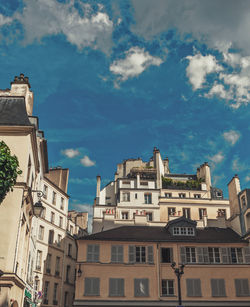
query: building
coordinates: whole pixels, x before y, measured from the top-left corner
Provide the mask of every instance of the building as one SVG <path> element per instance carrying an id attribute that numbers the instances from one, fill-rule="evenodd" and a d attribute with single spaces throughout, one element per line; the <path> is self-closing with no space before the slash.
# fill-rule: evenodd
<path id="1" fill-rule="evenodd" d="M 148 162 L 143 162 L 140 158 L 136 159 L 128 159 L 117 165 L 117 169 L 114 180 L 101 189 L 101 177 L 97 175 L 97 190 L 94 204 L 93 223 L 93 233 L 109 229 L 123 225 L 152 225 L 164 226 L 168 221 L 179 217 L 183 215 L 198 222 L 198 228 L 215 223 L 218 216 L 230 217 L 229 201 L 223 198 L 223 191 L 211 185 L 211 180 L 210 167 L 206 162 L 198 168 L 196 174 L 175 174 L 170 172 L 168 157 L 163 160 L 158 149 L 154 147 L 153 156 Z"/>
<path id="2" fill-rule="evenodd" d="M 38 117 L 32 115 L 33 105 L 33 94 L 30 89 L 29 79 L 22 74 L 11 83 L 11 89 L 0 91 L 0 137 L 18 158 L 22 173 L 17 179 L 13 192 L 9 192 L 0 207 L 0 306 L 62 306 L 67 307 L 72 306 L 74 295 L 75 269 L 77 248 L 75 238 L 76 234 L 86 234 L 87 213 L 75 213 L 76 218 L 72 220 L 68 212 L 68 196 L 67 191 L 69 170 L 60 168 L 48 169 L 48 162 L 47 143 L 43 132 L 39 128 Z M 40 217 L 34 217 L 34 205 L 38 200 L 42 202 L 44 209 Z"/>
<path id="3" fill-rule="evenodd" d="M 173 270 L 174 262 L 179 266 L 185 264 L 184 273 L 180 280 L 183 306 L 249 306 L 250 296 L 249 286 L 250 276 L 250 252 L 249 241 L 245 240 L 231 228 L 229 223 L 223 227 L 197 227 L 197 222 L 183 216 L 176 219 L 169 221 L 165 227 L 153 226 L 123 226 L 83 237 L 78 239 L 77 278 L 74 306 L 178 306 L 178 287 L 177 278 Z"/>

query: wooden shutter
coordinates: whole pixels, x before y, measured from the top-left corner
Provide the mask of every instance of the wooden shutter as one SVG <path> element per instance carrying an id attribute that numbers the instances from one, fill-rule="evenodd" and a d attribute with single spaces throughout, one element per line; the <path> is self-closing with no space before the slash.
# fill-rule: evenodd
<path id="1" fill-rule="evenodd" d="M 116 262 L 117 261 L 116 256 L 116 250 L 117 246 L 111 246 L 111 262 Z"/>
<path id="2" fill-rule="evenodd" d="M 93 295 L 99 295 L 100 289 L 99 290 L 100 286 L 100 282 L 99 278 L 93 278 L 92 281 L 92 291 Z"/>
<path id="3" fill-rule="evenodd" d="M 186 282 L 187 296 L 191 297 L 189 296 L 193 296 L 193 280 L 191 279 L 186 279 Z"/>
<path id="4" fill-rule="evenodd" d="M 123 246 L 118 246 L 117 249 L 117 261 L 122 263 L 123 261 Z"/>
<path id="5" fill-rule="evenodd" d="M 116 294 L 116 287 L 115 280 L 117 279 L 111 278 L 109 280 L 109 296 L 115 296 Z"/>
<path id="6" fill-rule="evenodd" d="M 135 263 L 135 246 L 129 246 L 129 263 Z"/>
<path id="7" fill-rule="evenodd" d="M 209 263 L 209 260 L 208 247 L 203 247 L 203 259 L 204 263 Z"/>
<path id="8" fill-rule="evenodd" d="M 94 245 L 94 259 L 92 259 L 96 262 L 100 261 L 99 260 L 99 245 Z"/>
<path id="9" fill-rule="evenodd" d="M 221 251 L 222 263 L 229 263 L 230 261 L 229 260 L 229 256 L 228 249 L 226 248 L 221 248 Z"/>
<path id="10" fill-rule="evenodd" d="M 92 258 L 93 252 L 93 245 L 88 245 L 87 248 L 87 261 L 91 261 L 94 259 Z"/>
<path id="11" fill-rule="evenodd" d="M 212 296 L 223 297 L 221 296 L 226 296 L 225 287 L 225 283 L 224 279 L 211 279 L 211 286 L 212 292 Z"/>
<path id="12" fill-rule="evenodd" d="M 91 293 L 91 279 L 89 278 L 85 278 L 85 290 L 84 295 L 90 295 Z"/>
<path id="13" fill-rule="evenodd" d="M 174 262 L 173 261 L 173 248 L 169 248 L 170 254 L 170 263 Z"/>
<path id="14" fill-rule="evenodd" d="M 223 279 L 218 279 L 218 286 L 219 294 L 217 295 L 222 296 L 226 296 L 225 285 L 225 280 Z"/>
<path id="15" fill-rule="evenodd" d="M 241 296 L 242 295 L 241 292 L 241 283 L 240 279 L 235 279 L 235 284 L 236 296 Z"/>
<path id="16" fill-rule="evenodd" d="M 248 296 L 250 295 L 249 290 L 249 288 L 248 279 L 235 279 L 235 286 L 236 292 L 236 296 Z"/>
<path id="17" fill-rule="evenodd" d="M 148 246 L 147 249 L 147 255 L 148 253 L 147 257 L 148 263 L 154 263 L 153 247 L 154 246 Z"/>
<path id="18" fill-rule="evenodd" d="M 218 291 L 217 283 L 217 279 L 211 279 L 211 286 L 212 296 L 218 296 L 218 292 L 217 289 Z"/>
<path id="19" fill-rule="evenodd" d="M 124 296 L 124 279 L 121 279 L 121 278 L 117 280 L 117 292 L 118 296 Z"/>
<path id="20" fill-rule="evenodd" d="M 197 247 L 196 249 L 197 253 L 198 263 L 203 263 L 203 248 L 201 247 Z"/>
<path id="21" fill-rule="evenodd" d="M 186 252 L 185 247 L 180 247 L 180 253 L 181 263 L 185 264 L 186 262 Z"/>
<path id="22" fill-rule="evenodd" d="M 194 296 L 201 296 L 201 283 L 200 279 L 193 279 L 193 288 Z"/>
<path id="23" fill-rule="evenodd" d="M 244 252 L 245 259 L 245 263 L 250 263 L 250 247 L 248 246 L 249 247 L 245 247 L 243 248 Z"/>

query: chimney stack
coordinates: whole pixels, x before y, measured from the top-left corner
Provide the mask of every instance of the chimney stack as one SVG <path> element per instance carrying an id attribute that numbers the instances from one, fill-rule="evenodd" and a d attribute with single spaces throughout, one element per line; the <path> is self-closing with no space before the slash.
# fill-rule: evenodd
<path id="1" fill-rule="evenodd" d="M 100 201 L 100 195 L 101 181 L 101 176 L 99 175 L 96 176 L 97 181 L 96 196 L 96 205 L 99 205 Z"/>

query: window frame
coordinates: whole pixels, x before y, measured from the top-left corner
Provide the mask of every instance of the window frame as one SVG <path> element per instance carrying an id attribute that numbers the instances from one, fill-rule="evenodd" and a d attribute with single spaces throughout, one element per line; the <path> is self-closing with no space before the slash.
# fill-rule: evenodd
<path id="1" fill-rule="evenodd" d="M 86 256 L 87 262 L 99 262 L 100 254 L 100 245 L 96 244 L 88 244 L 87 247 L 87 258 Z M 92 247 L 92 252 L 91 250 Z"/>
<path id="2" fill-rule="evenodd" d="M 124 294 L 124 278 L 109 278 L 109 296 L 112 297 L 122 297 L 126 296 Z M 119 282 L 121 287 L 119 290 Z M 112 282 L 114 284 L 112 285 Z M 113 290 L 114 293 L 112 293 Z M 114 286 L 115 287 L 111 287 L 113 286 Z M 120 292 L 118 291 L 121 290 Z M 112 288 L 112 291 L 111 290 Z"/>
<path id="3" fill-rule="evenodd" d="M 175 296 L 175 292 L 174 281 L 173 279 L 162 279 L 161 286 L 161 296 L 164 297 Z M 165 287 L 166 291 L 166 295 L 163 290 Z M 172 293 L 169 292 L 171 291 L 169 291 L 172 287 Z M 170 286 L 170 283 L 172 283 L 172 286 Z M 166 285 L 163 284 L 165 283 Z"/>
<path id="4" fill-rule="evenodd" d="M 84 296 L 100 296 L 100 278 L 96 277 L 85 277 L 84 282 Z M 91 283 L 90 284 L 89 286 L 90 290 L 91 291 L 87 292 L 87 282 Z M 98 283 L 95 286 L 97 286 L 97 290 L 95 293 L 94 289 L 94 282 Z"/>
<path id="5" fill-rule="evenodd" d="M 148 297 L 150 296 L 149 291 L 149 279 L 147 278 L 135 278 L 134 281 L 134 296 L 137 297 Z M 141 282 L 142 284 L 143 282 L 146 289 L 146 293 L 144 295 L 141 290 L 142 288 L 139 283 Z"/>

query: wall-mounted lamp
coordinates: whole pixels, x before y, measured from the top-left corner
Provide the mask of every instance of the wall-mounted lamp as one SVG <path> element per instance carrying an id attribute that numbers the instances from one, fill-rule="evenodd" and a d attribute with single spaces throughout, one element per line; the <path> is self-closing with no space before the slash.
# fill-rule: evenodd
<path id="1" fill-rule="evenodd" d="M 81 278 L 82 273 L 81 266 L 81 264 L 79 264 L 79 267 L 77 273 L 79 278 L 80 276 Z"/>
<path id="2" fill-rule="evenodd" d="M 30 191 L 33 192 L 37 193 L 38 198 L 38 202 L 36 202 L 33 206 L 33 212 L 34 214 L 37 218 L 41 216 L 42 212 L 44 209 L 44 208 L 41 201 L 41 197 L 45 195 L 44 194 L 42 191 L 38 190 L 34 190 Z"/>

